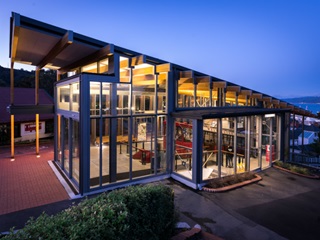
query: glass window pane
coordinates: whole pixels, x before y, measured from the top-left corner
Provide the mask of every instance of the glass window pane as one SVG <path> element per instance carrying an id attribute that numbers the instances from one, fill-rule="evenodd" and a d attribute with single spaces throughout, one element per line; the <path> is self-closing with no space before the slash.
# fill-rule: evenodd
<path id="1" fill-rule="evenodd" d="M 57 103 L 58 109 L 66 110 L 70 110 L 70 86 L 68 85 L 63 85 L 61 86 L 57 86 Z"/>
<path id="2" fill-rule="evenodd" d="M 98 73 L 97 64 L 97 62 L 94 62 L 94 63 L 86 65 L 87 66 L 83 66 L 81 70 L 83 71 L 81 72 L 94 73 Z"/>
<path id="3" fill-rule="evenodd" d="M 74 120 L 73 121 L 72 141 L 72 177 L 78 184 L 79 182 L 79 143 L 79 122 Z"/>
<path id="4" fill-rule="evenodd" d="M 202 163 L 203 169 L 202 167 L 203 173 L 202 171 L 203 180 L 214 178 L 218 178 L 218 164 L 217 143 L 217 120 L 215 119 L 205 119 L 203 125 L 203 165 Z"/>
<path id="5" fill-rule="evenodd" d="M 174 171 L 182 175 L 187 178 L 192 179 L 192 124 L 190 123 L 175 121 L 175 128 L 174 132 L 175 140 L 175 156 Z"/>
<path id="6" fill-rule="evenodd" d="M 69 156 L 70 158 L 69 151 L 69 119 L 65 118 L 63 118 L 64 122 L 64 132 L 63 130 L 64 136 L 63 134 L 64 142 L 64 147 L 63 145 L 64 153 L 64 168 L 67 173 L 69 173 Z"/>
<path id="7" fill-rule="evenodd" d="M 130 85 L 128 84 L 117 84 L 117 114 L 120 115 L 126 115 L 130 113 L 129 101 L 130 95 Z"/>
<path id="8" fill-rule="evenodd" d="M 71 84 L 72 96 L 72 100 L 71 111 L 79 112 L 80 107 L 79 102 L 80 101 L 79 96 L 79 90 L 80 92 L 79 86 L 79 82 L 75 82 L 77 83 L 73 83 Z"/>
<path id="9" fill-rule="evenodd" d="M 109 139 L 108 136 L 103 137 L 102 135 L 100 139 L 100 128 L 99 119 L 91 119 L 90 122 L 90 188 L 94 187 L 101 186 L 100 178 L 102 170 L 102 168 L 100 160 L 100 151 L 103 145 L 104 140 L 107 143 Z"/>
<path id="10" fill-rule="evenodd" d="M 111 113 L 110 109 L 111 105 L 110 92 L 110 83 L 102 83 L 102 94 L 101 98 L 102 104 L 102 115 L 110 115 Z"/>
<path id="11" fill-rule="evenodd" d="M 108 73 L 108 66 L 109 62 L 107 57 L 106 59 L 104 59 L 100 61 L 99 62 L 99 73 L 104 74 L 104 73 Z"/>
<path id="12" fill-rule="evenodd" d="M 166 113 L 167 111 L 166 103 L 167 95 L 167 88 L 168 74 L 166 73 L 160 73 L 158 77 L 158 113 Z"/>
<path id="13" fill-rule="evenodd" d="M 155 90 L 156 84 L 154 72 L 154 66 L 147 64 L 142 64 L 134 67 L 133 71 L 132 86 L 132 90 L 133 104 L 134 104 L 133 109 L 134 113 L 138 114 L 145 113 L 155 113 Z"/>
<path id="14" fill-rule="evenodd" d="M 120 73 L 120 82 L 127 82 L 127 83 L 131 81 L 130 74 L 131 76 L 130 71 L 131 71 L 129 67 L 129 59 L 124 57 L 120 57 L 120 58 L 119 62 L 120 61 L 119 65 L 120 65 L 119 69 Z"/>
<path id="15" fill-rule="evenodd" d="M 100 102 L 100 87 L 101 83 L 97 82 L 90 82 L 90 115 L 93 116 L 99 116 L 100 114 L 101 105 Z"/>

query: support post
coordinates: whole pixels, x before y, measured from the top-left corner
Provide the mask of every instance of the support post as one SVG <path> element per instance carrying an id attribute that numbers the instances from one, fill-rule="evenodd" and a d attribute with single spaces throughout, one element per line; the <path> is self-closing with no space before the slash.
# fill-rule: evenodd
<path id="1" fill-rule="evenodd" d="M 10 77 L 10 104 L 13 105 L 14 105 L 14 67 L 14 62 L 11 62 Z M 11 115 L 11 119 L 10 117 L 11 123 L 11 161 L 14 161 L 15 159 L 14 154 L 15 156 L 14 143 L 14 115 Z"/>
<path id="2" fill-rule="evenodd" d="M 36 68 L 35 75 L 35 105 L 39 105 L 39 76 L 40 70 L 37 66 Z M 36 155 L 38 159 L 40 157 L 39 152 L 39 114 L 36 114 L 35 119 L 36 117 Z"/>

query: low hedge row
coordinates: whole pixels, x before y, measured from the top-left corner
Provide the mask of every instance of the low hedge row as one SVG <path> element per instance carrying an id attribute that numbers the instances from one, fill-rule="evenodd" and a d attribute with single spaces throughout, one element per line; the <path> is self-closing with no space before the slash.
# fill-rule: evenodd
<path id="1" fill-rule="evenodd" d="M 144 186 L 133 186 L 113 191 L 107 194 L 103 194 L 91 199 L 85 199 L 77 205 L 71 207 L 53 216 L 49 216 L 44 213 L 35 220 L 33 219 L 29 220 L 24 228 L 13 234 L 13 231 L 2 239 L 170 239 L 174 229 L 176 221 L 176 216 L 174 208 L 174 194 L 172 189 L 163 185 L 146 185 Z"/>

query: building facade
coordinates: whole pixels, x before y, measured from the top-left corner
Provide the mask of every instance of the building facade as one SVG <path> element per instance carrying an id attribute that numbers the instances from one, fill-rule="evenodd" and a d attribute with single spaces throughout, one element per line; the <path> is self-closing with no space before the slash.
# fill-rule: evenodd
<path id="1" fill-rule="evenodd" d="M 11 35 L 19 39 L 18 43 L 11 41 L 11 55 L 12 63 L 19 61 L 30 62 L 38 69 L 46 67 L 58 70 L 55 89 L 55 163 L 80 194 L 84 195 L 128 185 L 155 181 L 171 177 L 195 189 L 200 188 L 211 179 L 248 171 L 257 171 L 271 166 L 273 161 L 289 159 L 290 114 L 294 113 L 304 116 L 312 116 L 311 113 L 268 95 L 171 63 L 88 37 L 13 13 L 11 23 Z M 39 38 L 43 39 L 44 44 L 32 55 L 32 59 L 25 53 L 27 46 L 32 44 Z"/>

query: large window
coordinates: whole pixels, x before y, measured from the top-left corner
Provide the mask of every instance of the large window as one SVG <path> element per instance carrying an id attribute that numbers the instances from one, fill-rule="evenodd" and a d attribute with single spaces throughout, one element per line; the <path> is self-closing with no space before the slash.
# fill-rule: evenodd
<path id="1" fill-rule="evenodd" d="M 75 112 L 79 112 L 79 105 L 80 97 L 79 99 L 80 86 L 79 81 L 74 81 L 71 83 L 65 83 L 58 86 L 57 87 L 57 108 L 63 110 L 71 111 Z"/>
<path id="2" fill-rule="evenodd" d="M 142 114 L 149 113 L 147 114 L 155 113 L 155 94 L 156 80 L 154 72 L 154 66 L 147 64 L 141 64 L 136 66 L 132 71 L 133 75 L 132 80 L 132 101 L 133 107 L 132 109 L 134 114 Z"/>
<path id="3" fill-rule="evenodd" d="M 174 138 L 175 142 L 174 147 L 174 171 L 187 178 L 192 179 L 192 156 L 193 152 L 192 147 L 192 139 L 193 141 L 192 132 L 192 123 L 189 123 L 184 121 L 180 121 L 176 120 L 175 122 L 174 131 Z"/>

